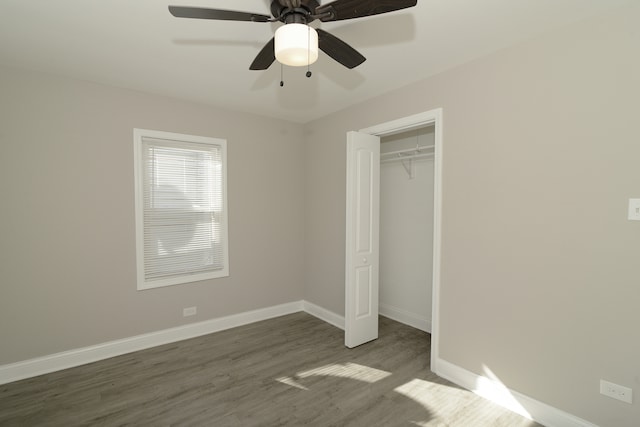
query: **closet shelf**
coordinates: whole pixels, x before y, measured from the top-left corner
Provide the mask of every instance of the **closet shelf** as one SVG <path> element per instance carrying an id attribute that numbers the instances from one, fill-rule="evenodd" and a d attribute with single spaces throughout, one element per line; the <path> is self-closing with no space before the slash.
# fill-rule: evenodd
<path id="1" fill-rule="evenodd" d="M 429 146 L 417 146 L 414 148 L 407 149 L 383 153 L 380 154 L 381 163 L 384 163 L 396 161 L 401 161 L 413 159 L 418 158 L 431 157 L 434 155 L 433 151 L 435 147 L 433 145 Z"/>

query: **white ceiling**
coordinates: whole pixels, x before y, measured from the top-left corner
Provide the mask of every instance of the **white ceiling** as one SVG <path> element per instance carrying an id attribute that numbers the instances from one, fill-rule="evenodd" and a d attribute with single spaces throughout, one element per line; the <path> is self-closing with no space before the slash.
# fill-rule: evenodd
<path id="1" fill-rule="evenodd" d="M 0 64 L 49 72 L 95 82 L 199 102 L 221 107 L 304 123 L 508 46 L 516 44 L 564 25 L 602 13 L 635 0 L 419 0 L 416 7 L 382 15 L 345 21 L 312 24 L 341 38 L 363 54 L 368 61 L 350 71 L 322 53 L 312 68 L 313 75 L 309 80 L 304 76 L 306 68 L 284 67 L 285 86 L 280 88 L 280 66 L 276 62 L 266 71 L 249 71 L 249 64 L 281 23 L 237 22 L 176 18 L 169 14 L 167 5 L 195 6 L 269 14 L 270 0 L 1 0 L 2 16 L 0 28 Z"/>

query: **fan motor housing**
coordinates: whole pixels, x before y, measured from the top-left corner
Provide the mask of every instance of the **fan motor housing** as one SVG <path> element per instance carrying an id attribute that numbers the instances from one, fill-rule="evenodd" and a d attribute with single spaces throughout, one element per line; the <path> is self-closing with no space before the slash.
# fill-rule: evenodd
<path id="1" fill-rule="evenodd" d="M 313 19 L 309 20 L 308 17 L 313 14 L 317 7 L 319 7 L 319 2 L 316 0 L 306 0 L 290 1 L 291 4 L 299 3 L 299 7 L 294 7 L 292 8 L 286 5 L 283 5 L 284 1 L 278 0 L 273 0 L 271 4 L 271 12 L 274 17 L 285 23 L 301 23 L 306 24 L 314 20 Z"/>

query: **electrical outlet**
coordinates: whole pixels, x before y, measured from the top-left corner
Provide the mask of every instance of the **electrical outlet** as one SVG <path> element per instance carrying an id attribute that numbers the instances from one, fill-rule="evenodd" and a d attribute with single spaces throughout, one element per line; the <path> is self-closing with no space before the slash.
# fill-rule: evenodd
<path id="1" fill-rule="evenodd" d="M 632 389 L 627 387 L 626 387 L 603 380 L 600 380 L 600 393 L 602 394 L 627 403 L 632 403 Z"/>
<path id="2" fill-rule="evenodd" d="M 628 220 L 640 220 L 640 199 L 629 199 L 628 214 Z"/>
<path id="3" fill-rule="evenodd" d="M 197 307 L 193 307 L 184 308 L 183 310 L 183 317 L 193 316 L 197 314 Z"/>

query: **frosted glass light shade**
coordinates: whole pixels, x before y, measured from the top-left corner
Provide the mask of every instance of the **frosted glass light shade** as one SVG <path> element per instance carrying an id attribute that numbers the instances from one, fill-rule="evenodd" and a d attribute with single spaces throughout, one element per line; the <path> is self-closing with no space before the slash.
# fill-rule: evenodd
<path id="1" fill-rule="evenodd" d="M 275 37 L 275 57 L 281 64 L 292 66 L 304 66 L 314 63 L 318 57 L 318 36 L 316 30 L 304 24 L 294 23 L 283 25 L 276 30 Z"/>

